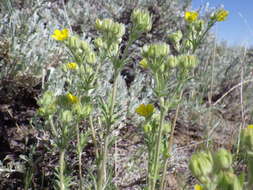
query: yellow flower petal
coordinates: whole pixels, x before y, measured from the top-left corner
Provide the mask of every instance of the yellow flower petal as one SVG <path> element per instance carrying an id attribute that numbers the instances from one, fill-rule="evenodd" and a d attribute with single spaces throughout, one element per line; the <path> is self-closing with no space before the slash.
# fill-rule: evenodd
<path id="1" fill-rule="evenodd" d="M 219 22 L 224 21 L 227 19 L 229 12 L 226 10 L 219 10 L 215 15 L 215 19 Z"/>
<path id="2" fill-rule="evenodd" d="M 135 112 L 141 116 L 146 117 L 148 117 L 152 115 L 154 111 L 154 106 L 151 104 L 146 104 L 148 105 L 142 104 L 140 105 L 138 105 L 140 106 L 136 108 Z"/>
<path id="3" fill-rule="evenodd" d="M 144 59 L 146 58 L 142 59 L 139 63 L 142 68 L 147 69 L 148 68 L 148 64 L 146 59 Z"/>
<path id="4" fill-rule="evenodd" d="M 203 190 L 202 186 L 201 186 L 198 184 L 197 183 L 194 187 L 194 190 Z"/>
<path id="5" fill-rule="evenodd" d="M 68 100 L 69 100 L 70 103 L 74 104 L 78 102 L 79 101 L 78 97 L 71 94 L 72 93 L 67 93 L 67 95 L 66 95 Z"/>
<path id="6" fill-rule="evenodd" d="M 187 11 L 186 10 L 185 15 L 184 17 L 186 21 L 191 22 L 196 21 L 198 17 L 198 12 L 192 11 L 193 12 Z"/>
<path id="7" fill-rule="evenodd" d="M 246 127 L 249 129 L 253 129 L 253 124 L 251 124 Z"/>
<path id="8" fill-rule="evenodd" d="M 78 69 L 78 64 L 74 62 L 71 62 L 67 64 L 66 65 L 69 70 L 74 70 Z"/>
<path id="9" fill-rule="evenodd" d="M 59 30 L 57 28 L 54 32 L 54 34 L 50 36 L 56 40 L 61 41 L 65 40 L 69 37 L 69 33 L 68 29 Z"/>

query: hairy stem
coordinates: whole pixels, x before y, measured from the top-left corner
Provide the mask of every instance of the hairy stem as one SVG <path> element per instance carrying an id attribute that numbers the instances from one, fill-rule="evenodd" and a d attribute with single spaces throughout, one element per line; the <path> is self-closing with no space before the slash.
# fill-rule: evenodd
<path id="1" fill-rule="evenodd" d="M 154 169 L 153 171 L 154 173 L 152 183 L 151 190 L 156 190 L 155 188 L 159 173 L 158 171 L 159 161 L 160 154 L 161 142 L 163 126 L 165 114 L 164 105 L 164 98 L 162 97 L 160 97 L 160 104 L 161 108 L 160 115 L 159 128 L 157 140 L 156 142 L 155 157 Z"/>
<path id="2" fill-rule="evenodd" d="M 60 190 L 65 190 L 64 174 L 65 166 L 64 155 L 65 157 L 65 151 L 66 150 L 62 149 L 60 151 L 60 158 L 59 162 L 60 170 L 60 177 L 59 175 L 60 181 Z"/>

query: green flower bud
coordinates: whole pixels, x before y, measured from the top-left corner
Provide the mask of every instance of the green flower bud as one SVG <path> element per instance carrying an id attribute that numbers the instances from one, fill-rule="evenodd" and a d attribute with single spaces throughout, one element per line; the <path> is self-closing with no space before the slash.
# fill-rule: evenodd
<path id="1" fill-rule="evenodd" d="M 244 151 L 248 151 L 252 152 L 253 150 L 253 126 L 251 125 L 248 126 L 248 127 L 242 130 L 241 135 L 241 143 L 240 141 L 242 149 L 246 150 Z"/>
<path id="2" fill-rule="evenodd" d="M 119 47 L 118 43 L 115 43 L 111 44 L 108 50 L 109 57 L 110 56 L 116 56 L 118 52 L 119 48 Z"/>
<path id="3" fill-rule="evenodd" d="M 98 31 L 102 30 L 102 21 L 100 19 L 96 19 L 95 26 L 95 27 Z"/>
<path id="4" fill-rule="evenodd" d="M 205 21 L 201 19 L 202 20 L 197 20 L 194 24 L 195 30 L 198 32 L 202 31 L 204 29 Z"/>
<path id="5" fill-rule="evenodd" d="M 182 30 L 179 30 L 173 33 L 168 35 L 169 40 L 171 40 L 174 44 L 174 45 L 179 42 L 180 42 L 181 38 L 182 40 L 183 35 L 181 31 Z"/>
<path id="6" fill-rule="evenodd" d="M 191 49 L 189 50 L 193 49 L 193 45 L 191 41 L 189 40 L 185 40 L 184 43 L 184 47 L 187 49 Z"/>
<path id="7" fill-rule="evenodd" d="M 174 68 L 178 66 L 178 61 L 177 57 L 176 57 L 172 55 L 168 57 L 168 59 L 167 64 L 168 64 L 170 68 Z"/>
<path id="8" fill-rule="evenodd" d="M 88 55 L 87 57 L 86 55 L 86 59 L 87 63 L 92 64 L 96 62 L 96 54 L 94 52 L 90 52 Z"/>
<path id="9" fill-rule="evenodd" d="M 158 44 L 145 45 L 142 50 L 143 57 L 152 59 L 160 59 L 164 58 L 168 56 L 170 50 L 168 45 L 165 43 L 156 43 Z"/>
<path id="10" fill-rule="evenodd" d="M 92 50 L 91 49 L 88 43 L 84 41 L 81 41 L 80 44 L 80 48 L 85 52 Z"/>
<path id="11" fill-rule="evenodd" d="M 143 33 L 144 32 L 149 32 L 151 30 L 152 26 L 152 22 L 151 17 L 148 11 L 146 10 L 139 9 L 135 9 L 132 14 L 131 17 L 131 21 L 133 22 L 133 26 L 135 30 L 135 31 Z"/>
<path id="12" fill-rule="evenodd" d="M 96 22 L 95 26 L 97 30 L 101 32 L 104 38 L 108 41 L 118 41 L 125 33 L 125 26 L 122 24 L 116 22 L 112 22 L 114 21 L 110 19 L 105 19 L 101 21 L 102 20 L 97 19 Z"/>
<path id="13" fill-rule="evenodd" d="M 63 123 L 68 124 L 73 121 L 73 115 L 71 111 L 67 110 L 66 110 L 62 112 L 61 111 L 60 118 L 60 119 Z"/>
<path id="14" fill-rule="evenodd" d="M 164 122 L 163 131 L 165 134 L 172 132 L 171 131 L 171 123 L 170 122 L 166 122 L 165 124 Z"/>
<path id="15" fill-rule="evenodd" d="M 214 159 L 215 167 L 217 167 L 217 169 L 229 169 L 231 167 L 232 163 L 232 157 L 231 153 L 230 153 L 225 149 L 223 148 L 219 150 L 214 154 Z"/>
<path id="16" fill-rule="evenodd" d="M 112 27 L 113 23 L 113 20 L 111 19 L 104 19 L 102 22 L 102 29 L 105 33 L 105 31 L 110 31 Z"/>
<path id="17" fill-rule="evenodd" d="M 121 39 L 122 37 L 125 33 L 125 26 L 122 24 L 118 23 L 114 23 L 112 26 L 112 31 L 114 35 L 115 35 L 117 39 Z"/>
<path id="18" fill-rule="evenodd" d="M 70 38 L 69 36 L 67 43 L 70 48 L 78 49 L 81 48 L 81 42 L 83 42 L 79 39 L 77 38 L 79 37 L 72 36 Z"/>
<path id="19" fill-rule="evenodd" d="M 101 37 L 99 37 L 95 39 L 94 42 L 95 46 L 98 48 L 105 48 L 106 45 L 105 44 Z"/>
<path id="20" fill-rule="evenodd" d="M 83 105 L 81 104 L 77 104 L 73 107 L 73 111 L 79 116 L 79 118 L 83 119 L 87 117 L 91 113 L 92 109 L 92 106 L 88 104 Z"/>
<path id="21" fill-rule="evenodd" d="M 228 190 L 241 190 L 243 189 L 243 185 L 240 181 L 236 175 L 230 172 L 223 172 L 225 173 L 221 173 L 219 176 L 218 182 L 217 189 Z"/>
<path id="22" fill-rule="evenodd" d="M 182 68 L 187 69 L 191 69 L 193 68 L 198 64 L 197 57 L 193 55 L 181 55 L 178 57 L 179 63 L 179 64 Z"/>
<path id="23" fill-rule="evenodd" d="M 149 124 L 147 124 L 143 126 L 143 129 L 146 134 L 150 133 L 152 130 L 152 126 Z"/>
<path id="24" fill-rule="evenodd" d="M 195 153 L 191 158 L 190 162 L 189 167 L 193 175 L 200 180 L 200 176 L 201 177 L 204 179 L 203 177 L 208 177 L 208 175 L 212 172 L 213 168 L 213 163 L 212 156 L 210 152 L 198 152 L 200 153 Z"/>

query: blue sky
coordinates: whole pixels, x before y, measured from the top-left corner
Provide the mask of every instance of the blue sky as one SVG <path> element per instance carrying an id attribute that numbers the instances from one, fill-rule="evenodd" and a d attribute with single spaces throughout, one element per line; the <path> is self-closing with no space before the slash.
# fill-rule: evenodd
<path id="1" fill-rule="evenodd" d="M 253 0 L 192 0 L 192 5 L 193 9 L 197 9 L 201 6 L 206 5 L 206 3 L 209 3 L 209 7 L 219 7 L 223 5 L 225 9 L 229 11 L 229 15 L 228 20 L 216 24 L 215 28 L 212 31 L 217 32 L 217 36 L 219 41 L 225 40 L 227 41 L 229 45 L 240 45 L 253 46 Z"/>

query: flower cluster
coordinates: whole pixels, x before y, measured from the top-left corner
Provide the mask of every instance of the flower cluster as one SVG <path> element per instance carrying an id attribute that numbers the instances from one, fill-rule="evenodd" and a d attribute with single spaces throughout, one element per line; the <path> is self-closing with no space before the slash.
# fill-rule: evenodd
<path id="1" fill-rule="evenodd" d="M 123 24 L 116 22 L 115 22 L 111 19 L 106 19 L 102 20 L 98 19 L 97 18 L 95 26 L 97 30 L 101 33 L 102 33 L 103 37 L 108 40 L 112 42 L 119 41 L 121 41 L 122 36 L 125 34 L 125 26 Z"/>
<path id="2" fill-rule="evenodd" d="M 133 22 L 134 28 L 137 31 L 142 33 L 143 32 L 149 32 L 151 30 L 152 26 L 152 20 L 150 15 L 148 11 L 147 10 L 135 9 L 132 14 L 131 17 L 131 21 Z"/>
<path id="3" fill-rule="evenodd" d="M 229 14 L 230 13 L 226 10 L 222 9 L 220 10 L 218 10 L 211 18 L 212 20 L 217 21 L 219 22 L 224 21 L 226 20 Z"/>
<path id="4" fill-rule="evenodd" d="M 158 44 L 145 45 L 142 50 L 142 54 L 144 58 L 156 60 L 154 59 L 161 59 L 167 56 L 168 56 L 168 55 L 170 51 L 169 45 L 168 45 L 165 43 L 156 43 Z"/>

